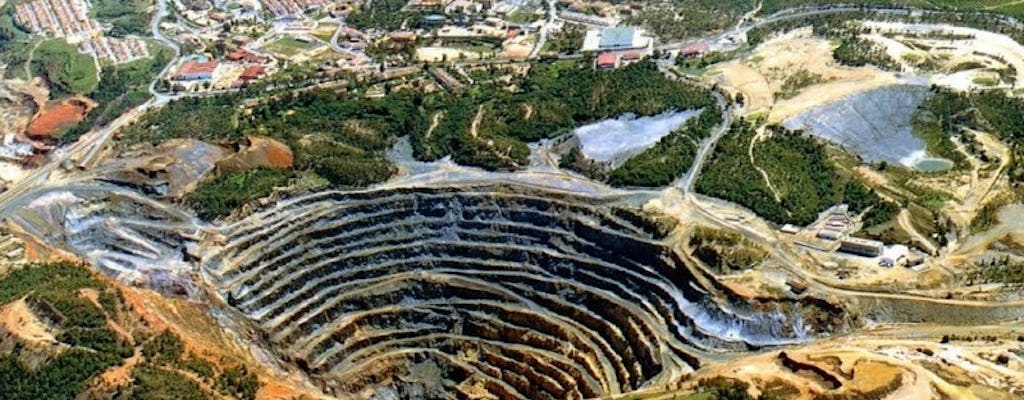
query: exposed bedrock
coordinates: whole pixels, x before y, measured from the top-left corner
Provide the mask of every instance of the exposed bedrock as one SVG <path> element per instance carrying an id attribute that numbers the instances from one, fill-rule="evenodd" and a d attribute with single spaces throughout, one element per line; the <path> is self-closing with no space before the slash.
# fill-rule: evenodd
<path id="1" fill-rule="evenodd" d="M 680 255 L 663 242 L 674 226 L 630 209 L 614 206 L 612 200 L 564 194 L 512 185 L 322 193 L 277 205 L 228 227 L 225 244 L 204 259 L 204 273 L 223 298 L 257 324 L 280 356 L 298 364 L 333 394 L 358 398 L 441 398 L 578 399 L 620 393 L 673 381 L 697 367 L 704 358 L 754 347 L 795 342 L 842 327 L 843 312 L 813 303 L 748 303 L 718 287 L 704 288 Z"/>

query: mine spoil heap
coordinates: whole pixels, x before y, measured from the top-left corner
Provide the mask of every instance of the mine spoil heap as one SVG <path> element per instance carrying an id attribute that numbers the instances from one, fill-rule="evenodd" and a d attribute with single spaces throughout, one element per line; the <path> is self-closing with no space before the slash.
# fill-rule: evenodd
<path id="1" fill-rule="evenodd" d="M 327 192 L 287 201 L 226 227 L 227 241 L 203 260 L 203 272 L 226 302 L 239 310 L 262 329 L 271 346 L 283 359 L 296 363 L 329 392 L 344 398 L 427 398 L 574 399 L 598 397 L 676 381 L 699 366 L 701 359 L 754 346 L 796 342 L 842 323 L 804 323 L 800 303 L 751 305 L 718 287 L 703 287 L 679 254 L 663 242 L 675 226 L 613 204 L 614 199 L 586 197 L 509 184 L 461 187 L 385 189 L 357 192 Z"/>

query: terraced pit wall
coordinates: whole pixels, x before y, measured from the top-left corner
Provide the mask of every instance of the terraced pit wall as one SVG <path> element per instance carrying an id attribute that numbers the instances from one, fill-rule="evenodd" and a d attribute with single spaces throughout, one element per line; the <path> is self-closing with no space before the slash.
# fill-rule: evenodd
<path id="1" fill-rule="evenodd" d="M 614 204 L 614 199 L 581 196 L 510 184 L 321 193 L 290 201 L 252 215 L 227 228 L 225 244 L 203 259 L 204 275 L 226 302 L 252 320 L 264 333 L 269 346 L 283 359 L 296 363 L 327 391 L 341 397 L 447 398 L 574 399 L 599 397 L 678 381 L 686 373 L 700 367 L 702 360 L 763 346 L 797 342 L 845 328 L 843 312 L 815 302 L 746 302 L 716 284 L 705 287 L 666 241 L 675 225 Z"/>

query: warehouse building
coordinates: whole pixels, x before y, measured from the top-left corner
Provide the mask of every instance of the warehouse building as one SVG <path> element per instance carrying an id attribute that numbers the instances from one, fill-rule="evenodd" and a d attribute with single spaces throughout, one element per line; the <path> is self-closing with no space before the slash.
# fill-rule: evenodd
<path id="1" fill-rule="evenodd" d="M 636 53 L 643 57 L 650 56 L 654 50 L 654 41 L 653 37 L 648 36 L 640 29 L 636 27 L 611 27 L 609 28 L 589 30 L 585 36 L 583 46 L 581 51 L 585 53 L 606 52 L 612 52 L 621 55 Z"/>
<path id="2" fill-rule="evenodd" d="M 885 247 L 883 242 L 849 236 L 844 238 L 840 242 L 840 246 L 839 251 L 851 254 L 869 257 L 879 257 L 883 252 Z"/>

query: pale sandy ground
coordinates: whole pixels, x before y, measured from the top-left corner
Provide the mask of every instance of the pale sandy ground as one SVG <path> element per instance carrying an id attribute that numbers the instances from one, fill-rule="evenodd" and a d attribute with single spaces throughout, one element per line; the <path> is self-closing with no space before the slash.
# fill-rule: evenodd
<path id="1" fill-rule="evenodd" d="M 8 304 L 0 308 L 0 326 L 18 338 L 30 344 L 59 345 L 59 344 L 49 326 L 42 322 L 31 310 L 28 306 L 24 298 Z"/>
<path id="2" fill-rule="evenodd" d="M 996 59 L 990 55 L 998 55 L 1016 72 L 1017 78 L 1015 84 L 1020 81 L 1020 76 L 1024 71 L 1024 46 L 1005 35 L 977 29 L 949 25 L 911 24 L 892 22 L 880 22 L 870 21 L 863 25 L 883 33 L 894 33 L 896 38 L 887 38 L 880 34 L 868 35 L 866 37 L 886 46 L 888 53 L 896 59 L 901 60 L 904 54 L 924 54 L 924 52 L 911 49 L 899 41 L 907 41 L 938 49 L 949 56 L 951 67 L 962 62 L 977 61 L 990 66 L 1002 66 L 1004 62 Z M 960 90 L 966 90 L 981 87 L 972 80 L 984 72 L 978 71 L 963 71 L 959 73 L 947 74 L 938 74 L 931 77 L 934 83 Z M 899 34 L 905 32 L 920 33 L 948 33 L 958 35 L 971 35 L 974 39 L 956 39 L 952 40 L 899 38 Z"/>
<path id="3" fill-rule="evenodd" d="M 724 376 L 752 383 L 783 382 L 799 391 L 799 399 L 814 398 L 823 394 L 844 394 L 863 393 L 879 388 L 899 377 L 901 384 L 884 398 L 891 399 L 920 399 L 951 398 L 969 400 L 990 400 L 1018 398 L 1008 393 L 1021 390 L 1024 383 L 1021 358 L 1008 350 L 1015 347 L 1011 339 L 991 343 L 942 345 L 931 339 L 913 339 L 922 335 L 932 335 L 928 328 L 897 328 L 884 328 L 880 333 L 883 338 L 859 337 L 841 338 L 823 343 L 812 344 L 804 348 L 784 350 L 790 357 L 800 362 L 817 366 L 842 383 L 840 389 L 829 389 L 824 379 L 809 371 L 794 371 L 780 363 L 779 352 L 772 352 L 707 367 L 699 371 L 691 381 L 714 376 Z M 1003 366 L 992 361 L 996 355 L 1009 355 L 1009 363 Z M 969 387 L 959 386 L 949 380 L 963 380 L 979 383 Z"/>
<path id="4" fill-rule="evenodd" d="M 446 60 L 451 62 L 462 60 L 475 60 L 481 58 L 481 53 L 445 47 L 437 47 L 430 46 L 426 47 L 421 47 L 416 49 L 416 58 L 418 61 L 439 62 Z"/>
<path id="5" fill-rule="evenodd" d="M 734 93 L 742 93 L 746 99 L 746 113 L 767 115 L 770 122 L 779 122 L 809 109 L 833 102 L 853 94 L 885 86 L 913 81 L 927 84 L 931 83 L 957 90 L 972 90 L 983 86 L 975 82 L 976 78 L 994 76 L 993 72 L 980 69 L 952 72 L 956 66 L 969 62 L 977 62 L 989 68 L 1011 67 L 1019 77 L 1024 71 L 1024 46 L 1005 35 L 976 29 L 941 25 L 907 24 L 888 22 L 864 22 L 864 26 L 875 29 L 875 33 L 863 36 L 884 46 L 889 54 L 904 65 L 905 72 L 898 73 L 883 71 L 871 66 L 853 68 L 837 64 L 831 57 L 833 45 L 831 41 L 813 36 L 809 28 L 797 29 L 768 41 L 761 45 L 748 57 L 720 64 L 711 68 L 706 75 L 707 79 Z M 802 70 L 821 76 L 821 83 L 805 88 L 796 96 L 790 99 L 775 101 L 774 95 L 780 90 L 787 77 Z M 919 71 L 903 58 L 909 54 L 925 59 L 931 58 L 940 66 L 940 71 Z M 970 39 L 946 39 L 906 38 L 903 33 L 925 33 L 930 32 L 974 36 Z M 932 50 L 914 49 L 908 44 L 915 44 Z M 998 55 L 1005 58 L 1005 63 L 991 56 Z M 1017 82 L 999 87 L 1013 88 Z"/>
<path id="6" fill-rule="evenodd" d="M 766 113 L 771 121 L 778 122 L 805 110 L 829 103 L 854 93 L 888 85 L 899 83 L 900 79 L 894 74 L 871 67 L 852 68 L 840 65 L 833 61 L 831 54 L 833 45 L 830 41 L 813 36 L 810 28 L 801 28 L 768 41 L 757 48 L 750 57 L 721 64 L 709 70 L 708 77 L 730 91 L 743 93 L 747 101 L 747 113 Z M 787 77 L 801 70 L 820 76 L 822 83 L 805 88 L 801 93 L 791 99 L 775 102 L 775 93 L 779 92 Z"/>

